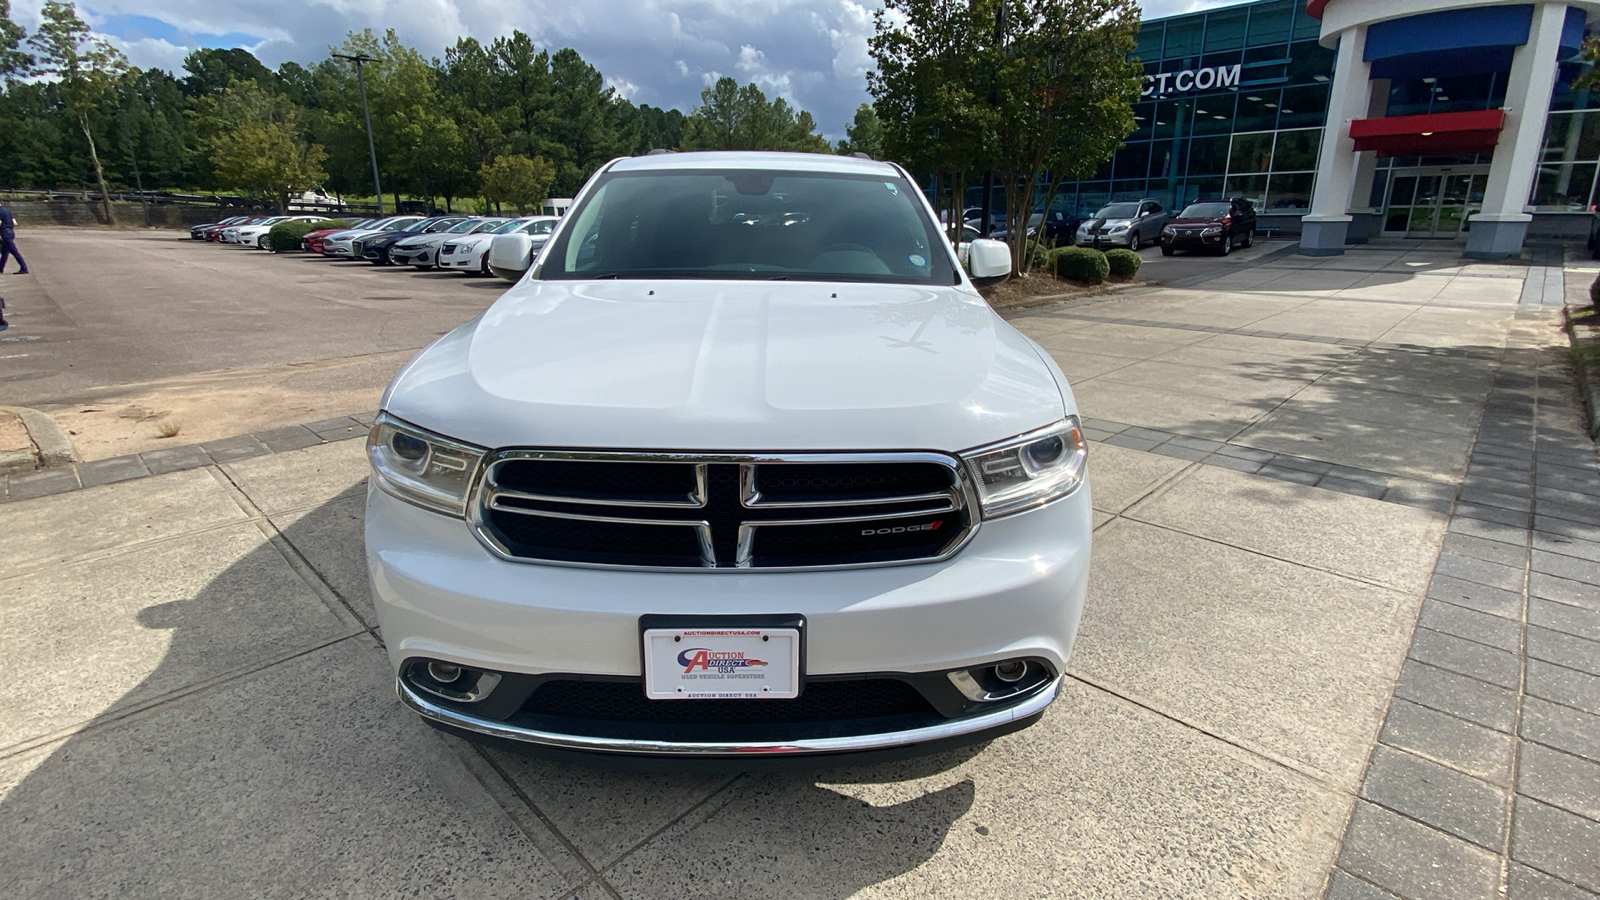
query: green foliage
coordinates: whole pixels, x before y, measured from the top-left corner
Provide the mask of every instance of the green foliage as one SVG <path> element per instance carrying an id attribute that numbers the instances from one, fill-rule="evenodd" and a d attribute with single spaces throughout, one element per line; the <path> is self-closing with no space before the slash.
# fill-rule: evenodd
<path id="1" fill-rule="evenodd" d="M 1130 279 L 1135 277 L 1142 263 L 1142 257 L 1137 253 L 1131 250 L 1118 248 L 1106 251 L 1104 255 L 1108 263 L 1110 275 L 1122 279 Z"/>
<path id="2" fill-rule="evenodd" d="M 200 97 L 220 94 L 236 81 L 249 80 L 268 90 L 273 90 L 278 84 L 277 77 L 247 50 L 240 48 L 201 48 L 191 52 L 184 58 L 182 66 L 187 75 L 181 82 L 182 93 L 190 97 Z"/>
<path id="3" fill-rule="evenodd" d="M 289 195 L 320 185 L 327 175 L 320 166 L 327 155 L 321 146 L 306 140 L 299 110 L 281 95 L 268 94 L 252 80 L 238 80 L 228 86 L 220 95 L 203 98 L 197 107 L 197 119 L 205 125 L 202 141 L 217 179 L 226 186 L 278 202 L 280 209 L 287 209 Z"/>
<path id="4" fill-rule="evenodd" d="M 702 91 L 701 104 L 686 121 L 681 145 L 683 150 L 770 150 L 826 153 L 832 151 L 827 141 L 815 133 L 816 127 L 810 113 L 802 110 L 797 113 L 781 96 L 769 102 L 763 92 L 753 83 L 740 87 L 735 79 L 725 76 Z"/>
<path id="5" fill-rule="evenodd" d="M 10 0 L 0 0 L 0 76 L 8 80 L 17 75 L 26 74 L 33 62 L 32 56 L 20 49 L 23 40 L 26 36 L 26 31 L 11 19 Z"/>
<path id="6" fill-rule="evenodd" d="M 102 182 L 113 187 L 244 191 L 266 196 L 269 182 L 303 181 L 321 171 L 322 185 L 338 196 L 371 196 L 373 172 L 356 68 L 337 58 L 267 68 L 246 49 L 198 49 L 186 56 L 180 72 L 128 70 L 120 55 L 79 20 L 71 4 L 50 0 L 37 34 L 27 35 L 9 19 L 10 0 L 0 0 L 0 77 L 11 79 L 0 95 L 0 185 L 75 189 Z M 571 197 L 594 170 L 611 159 L 657 148 L 685 148 L 692 118 L 677 110 L 633 105 L 608 86 L 603 75 L 573 50 L 543 50 L 521 30 L 487 41 L 461 37 L 438 59 L 428 59 L 390 33 L 349 33 L 334 52 L 372 56 L 363 73 L 379 172 L 386 195 L 441 198 L 450 210 L 464 198 L 483 198 L 480 174 L 500 156 L 543 158 L 555 168 L 545 194 Z M 760 102 L 736 117 L 752 146 L 829 152 L 809 115 L 750 86 L 736 97 Z M 210 116 L 230 93 L 253 92 L 283 105 L 253 118 L 251 136 L 273 149 L 253 156 L 243 140 L 225 146 Z M 39 51 L 41 79 L 22 79 L 31 63 L 23 48 Z M 270 159 L 299 172 L 295 178 L 262 174 Z"/>
<path id="7" fill-rule="evenodd" d="M 1065 247 L 1051 252 L 1051 259 L 1055 275 L 1059 278 L 1089 285 L 1096 285 L 1105 282 L 1110 272 L 1110 265 L 1107 258 L 1107 254 L 1096 249 L 1085 247 Z"/>
<path id="8" fill-rule="evenodd" d="M 313 231 L 334 227 L 350 227 L 347 220 L 330 220 L 321 222 L 292 221 L 275 224 L 269 231 L 266 237 L 266 249 L 279 253 L 297 251 L 301 249 L 301 242 L 305 235 Z"/>
<path id="9" fill-rule="evenodd" d="M 884 159 L 884 128 L 874 108 L 870 104 L 862 103 L 856 111 L 852 124 L 847 127 L 846 138 L 838 143 L 837 153 L 847 155 L 860 152 L 874 159 Z"/>
<path id="10" fill-rule="evenodd" d="M 1143 66 L 1133 57 L 1139 23 L 1137 0 L 886 0 L 869 45 L 879 70 L 867 77 L 884 130 L 888 153 L 920 173 L 935 173 L 951 190 L 942 200 L 949 210 L 959 209 L 968 175 L 992 170 L 1005 190 L 1014 263 L 1020 273 L 1028 261 L 1025 219 L 1037 205 L 1036 187 L 1047 171 L 1059 180 L 1088 178 L 1134 128 L 1132 108 L 1143 86 Z"/>
<path id="11" fill-rule="evenodd" d="M 129 67 L 122 53 L 102 38 L 93 34 L 88 25 L 79 18 L 72 3 L 46 0 L 40 12 L 41 22 L 36 32 L 27 42 L 37 53 L 37 64 L 32 73 L 57 79 L 62 102 L 75 115 L 87 145 L 92 166 L 101 193 L 104 215 L 108 224 L 116 224 L 90 120 L 90 112 L 113 89 L 116 82 Z"/>
<path id="12" fill-rule="evenodd" d="M 1036 240 L 1029 245 L 1029 268 L 1043 268 L 1049 265 L 1049 257 L 1052 250 Z"/>
<path id="13" fill-rule="evenodd" d="M 556 176 L 555 165 L 542 157 L 498 156 L 494 161 L 481 169 L 479 175 L 485 197 L 497 203 L 507 203 L 515 207 L 520 215 L 525 215 L 528 209 L 537 207 L 548 195 L 548 191 Z"/>

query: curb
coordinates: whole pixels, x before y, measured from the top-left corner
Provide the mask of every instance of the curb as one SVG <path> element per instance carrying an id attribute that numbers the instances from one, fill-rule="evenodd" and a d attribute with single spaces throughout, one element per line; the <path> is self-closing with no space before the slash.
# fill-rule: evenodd
<path id="1" fill-rule="evenodd" d="M 1572 307 L 1566 307 L 1563 316 L 1563 325 L 1574 351 L 1587 351 L 1596 357 L 1596 362 L 1586 363 L 1584 355 L 1577 352 L 1573 352 L 1573 361 L 1579 392 L 1582 398 L 1586 420 L 1585 424 L 1590 437 L 1600 442 L 1600 332 L 1584 329 L 1582 334 L 1574 325 L 1572 318 Z"/>
<path id="2" fill-rule="evenodd" d="M 72 464 L 78 461 L 77 453 L 68 435 L 52 417 L 31 408 L 0 406 L 0 411 L 16 415 L 21 420 L 38 452 L 38 466 L 42 469 Z"/>

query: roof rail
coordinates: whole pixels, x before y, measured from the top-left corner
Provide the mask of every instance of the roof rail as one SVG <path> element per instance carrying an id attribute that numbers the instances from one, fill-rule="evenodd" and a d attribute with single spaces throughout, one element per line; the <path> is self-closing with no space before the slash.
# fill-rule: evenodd
<path id="1" fill-rule="evenodd" d="M 871 160 L 872 158 L 870 155 L 864 152 L 857 151 L 851 153 L 850 157 L 855 158 Z"/>
<path id="2" fill-rule="evenodd" d="M 674 153 L 677 151 L 664 148 L 653 148 L 644 155 L 649 156 L 653 156 Z"/>

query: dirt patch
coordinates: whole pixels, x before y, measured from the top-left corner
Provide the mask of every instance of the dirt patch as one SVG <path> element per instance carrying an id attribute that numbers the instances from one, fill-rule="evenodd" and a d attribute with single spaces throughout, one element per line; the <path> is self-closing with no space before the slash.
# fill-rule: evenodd
<path id="1" fill-rule="evenodd" d="M 980 293 L 997 309 L 1049 301 L 1076 299 L 1147 284 L 1137 280 L 1122 280 L 1112 279 L 1101 285 L 1090 286 L 1058 279 L 1048 274 L 1036 272 L 1014 278 L 996 286 L 980 289 Z"/>
<path id="2" fill-rule="evenodd" d="M 22 450 L 32 452 L 33 447 L 26 428 L 19 417 L 10 413 L 0 412 L 0 452 Z"/>
<path id="3" fill-rule="evenodd" d="M 123 388 L 93 398 L 93 402 L 47 410 L 68 433 L 82 459 L 91 460 L 222 439 L 253 432 L 375 411 L 385 384 L 413 352 L 408 351 L 312 365 L 211 374 Z"/>

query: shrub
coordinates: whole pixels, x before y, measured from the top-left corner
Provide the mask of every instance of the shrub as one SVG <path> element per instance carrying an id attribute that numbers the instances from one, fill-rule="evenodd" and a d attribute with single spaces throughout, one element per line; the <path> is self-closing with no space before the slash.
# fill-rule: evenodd
<path id="1" fill-rule="evenodd" d="M 1029 241 L 1028 250 L 1029 270 L 1045 268 L 1049 265 L 1050 249 L 1042 243 L 1035 241 Z"/>
<path id="2" fill-rule="evenodd" d="M 1101 284 L 1107 279 L 1110 269 L 1106 254 L 1094 248 L 1080 247 L 1068 247 L 1054 251 L 1052 257 L 1052 267 L 1055 275 L 1059 278 L 1090 285 Z"/>
<path id="3" fill-rule="evenodd" d="M 347 228 L 351 223 L 347 220 L 331 220 L 322 222 L 285 222 L 274 225 L 268 233 L 266 247 L 273 252 L 290 252 L 300 250 L 303 237 L 312 231 L 334 228 Z"/>
<path id="4" fill-rule="evenodd" d="M 1142 257 L 1136 252 L 1125 249 L 1111 249 L 1104 254 L 1109 267 L 1110 275 L 1120 279 L 1129 279 L 1134 278 L 1142 263 Z"/>

